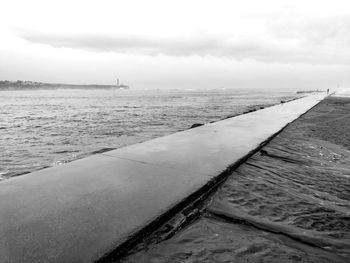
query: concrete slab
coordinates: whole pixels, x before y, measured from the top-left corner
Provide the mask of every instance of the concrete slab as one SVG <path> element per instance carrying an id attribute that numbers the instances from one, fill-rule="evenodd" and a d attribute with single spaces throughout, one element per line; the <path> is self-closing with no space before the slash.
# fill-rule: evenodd
<path id="1" fill-rule="evenodd" d="M 222 121 L 102 154 L 91 156 L 87 158 L 0 182 L 0 248 L 1 262 L 92 262 L 109 252 L 125 241 L 131 236 L 217 176 L 231 165 L 251 151 L 261 143 L 323 99 L 324 95 L 316 95 Z"/>
<path id="2" fill-rule="evenodd" d="M 174 170 L 100 155 L 96 155 L 70 163 L 66 165 L 58 166 L 1 182 L 0 191 L 0 262 L 92 262 L 118 246 L 131 235 L 184 198 L 210 180 L 210 176 Z"/>

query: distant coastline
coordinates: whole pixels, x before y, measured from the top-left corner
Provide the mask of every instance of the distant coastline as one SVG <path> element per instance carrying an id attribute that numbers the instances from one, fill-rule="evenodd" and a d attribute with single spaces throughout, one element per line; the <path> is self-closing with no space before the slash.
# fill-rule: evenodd
<path id="1" fill-rule="evenodd" d="M 295 93 L 300 94 L 308 94 L 317 93 L 321 93 L 325 91 L 321 90 L 317 89 L 318 90 L 306 90 L 298 91 Z"/>
<path id="2" fill-rule="evenodd" d="M 54 89 L 119 89 L 117 90 L 129 89 L 129 87 L 124 85 L 109 85 L 89 84 L 75 84 L 53 83 L 47 83 L 31 81 L 26 81 L 18 80 L 16 81 L 0 80 L 0 90 L 31 90 Z"/>

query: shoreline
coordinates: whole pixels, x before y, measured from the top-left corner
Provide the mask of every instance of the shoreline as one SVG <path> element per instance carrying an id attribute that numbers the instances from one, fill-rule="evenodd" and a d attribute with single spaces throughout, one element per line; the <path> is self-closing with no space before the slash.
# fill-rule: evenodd
<path id="1" fill-rule="evenodd" d="M 172 213 L 182 209 L 196 199 L 201 199 L 206 191 L 227 177 L 228 173 L 252 154 L 270 138 L 322 100 L 325 95 L 314 95 L 214 123 L 101 154 L 98 154 L 56 167 L 46 169 L 0 182 L 1 197 L 0 209 L 5 216 L 1 227 L 0 246 L 5 261 L 14 262 L 19 260 L 38 261 L 51 257 L 51 262 L 74 261 L 95 261 L 102 258 L 109 260 L 107 254 L 113 256 L 115 250 L 133 238 L 137 241 L 143 230 L 152 230 L 167 219 Z M 20 255 L 16 251 L 28 251 Z"/>
<path id="2" fill-rule="evenodd" d="M 240 261 L 258 262 L 263 259 L 273 262 L 347 262 L 350 258 L 350 227 L 349 220 L 350 208 L 349 204 L 350 198 L 350 98 L 328 97 L 288 126 L 231 174 L 228 178 L 208 200 L 195 219 L 190 220 L 174 232 L 167 232 L 171 227 L 165 225 L 152 235 L 145 239 L 141 245 L 126 253 L 123 262 L 157 261 L 162 262 L 170 259 L 176 262 L 185 255 L 188 261 L 212 262 L 215 257 Z"/>

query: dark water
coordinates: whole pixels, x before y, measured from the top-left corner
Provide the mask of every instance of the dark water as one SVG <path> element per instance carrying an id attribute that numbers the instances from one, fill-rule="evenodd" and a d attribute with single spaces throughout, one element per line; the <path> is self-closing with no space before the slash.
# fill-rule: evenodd
<path id="1" fill-rule="evenodd" d="M 105 148 L 116 148 L 143 141 L 189 128 L 194 123 L 205 123 L 218 120 L 227 116 L 242 113 L 254 105 L 269 105 L 278 103 L 283 99 L 294 97 L 295 93 L 289 92 L 244 91 L 234 90 L 211 90 L 207 91 L 193 90 L 162 90 L 140 91 L 131 90 L 127 91 L 99 90 L 54 90 L 24 91 L 0 91 L 0 179 L 18 175 L 49 166 L 56 165 L 82 157 Z"/>

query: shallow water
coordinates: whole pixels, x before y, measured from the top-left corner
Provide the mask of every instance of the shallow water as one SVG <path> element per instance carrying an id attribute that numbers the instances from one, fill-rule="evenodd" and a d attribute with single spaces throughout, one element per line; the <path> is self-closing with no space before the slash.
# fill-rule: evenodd
<path id="1" fill-rule="evenodd" d="M 205 123 L 219 120 L 228 116 L 242 113 L 254 105 L 269 105 L 278 103 L 282 100 L 296 96 L 294 92 L 278 92 L 226 90 L 152 90 L 148 91 L 124 90 L 50 90 L 31 91 L 23 90 L 21 91 L 0 91 L 0 179 L 22 174 L 46 167 L 74 160 L 107 148 L 117 148 L 172 133 L 189 128 L 193 123 Z"/>

